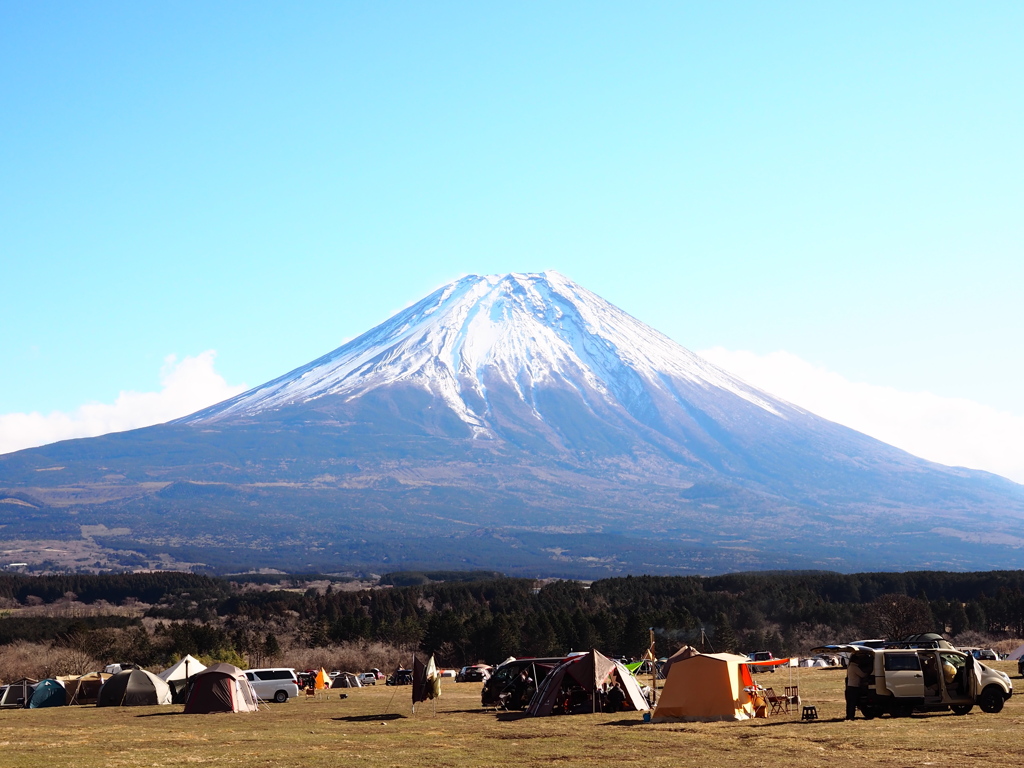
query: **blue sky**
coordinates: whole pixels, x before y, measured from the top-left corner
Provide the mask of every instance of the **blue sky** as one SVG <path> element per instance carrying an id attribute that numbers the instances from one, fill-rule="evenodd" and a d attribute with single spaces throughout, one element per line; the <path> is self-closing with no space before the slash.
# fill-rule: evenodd
<path id="1" fill-rule="evenodd" d="M 225 386 L 255 385 L 320 355 L 459 274 L 556 269 L 694 350 L 746 352 L 766 366 L 785 358 L 851 383 L 966 402 L 1024 424 L 1021 289 L 1024 276 L 1024 116 L 1020 46 L 1024 9 L 1019 3 L 859 3 L 446 3 L 29 3 L 0 0 L 0 262 L 5 287 L 0 332 L 0 415 L 73 413 L 86 403 L 113 404 L 122 393 L 158 393 L 181 360 L 204 360 Z"/>

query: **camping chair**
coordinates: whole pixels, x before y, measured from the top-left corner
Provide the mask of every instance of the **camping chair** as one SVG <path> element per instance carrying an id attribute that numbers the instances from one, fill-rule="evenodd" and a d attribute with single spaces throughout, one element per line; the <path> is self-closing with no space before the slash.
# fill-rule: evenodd
<path id="1" fill-rule="evenodd" d="M 797 705 L 800 703 L 799 690 L 799 686 L 796 685 L 792 686 L 785 686 L 785 696 L 789 704 Z"/>
<path id="2" fill-rule="evenodd" d="M 771 687 L 766 687 L 764 696 L 766 701 L 770 706 L 770 715 L 788 713 L 788 699 L 784 697 L 779 697 Z"/>

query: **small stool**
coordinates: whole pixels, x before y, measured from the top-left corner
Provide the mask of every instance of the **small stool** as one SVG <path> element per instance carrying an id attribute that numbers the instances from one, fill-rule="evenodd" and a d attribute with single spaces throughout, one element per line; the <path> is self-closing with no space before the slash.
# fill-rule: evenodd
<path id="1" fill-rule="evenodd" d="M 817 720 L 818 716 L 816 706 L 810 705 L 812 706 L 803 706 L 802 710 L 801 719 L 802 721 L 806 721 Z"/>

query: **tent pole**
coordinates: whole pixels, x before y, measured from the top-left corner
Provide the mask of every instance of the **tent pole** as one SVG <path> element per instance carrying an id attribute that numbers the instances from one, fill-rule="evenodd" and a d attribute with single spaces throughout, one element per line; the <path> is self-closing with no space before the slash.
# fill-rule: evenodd
<path id="1" fill-rule="evenodd" d="M 649 629 L 650 633 L 649 658 L 648 662 L 651 667 L 651 676 L 652 680 L 651 693 L 651 699 L 650 703 L 652 706 L 656 703 L 657 697 L 657 686 L 656 682 L 657 676 L 657 671 L 655 649 L 655 638 L 653 627 Z"/>

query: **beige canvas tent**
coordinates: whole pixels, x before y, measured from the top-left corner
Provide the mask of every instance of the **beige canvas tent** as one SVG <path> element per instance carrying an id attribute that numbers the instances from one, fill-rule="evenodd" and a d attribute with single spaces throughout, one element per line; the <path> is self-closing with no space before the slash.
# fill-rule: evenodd
<path id="1" fill-rule="evenodd" d="M 754 705 L 745 688 L 753 686 L 753 680 L 745 663 L 749 660 L 739 655 L 724 653 L 720 654 L 702 654 L 679 660 L 672 665 L 653 715 L 654 722 L 733 720 L 744 720 L 754 716 Z"/>
<path id="2" fill-rule="evenodd" d="M 172 703 L 179 704 L 185 702 L 190 679 L 207 669 L 205 665 L 189 653 L 186 656 L 159 674 L 158 677 L 167 683 L 172 693 Z"/>
<path id="3" fill-rule="evenodd" d="M 99 672 L 93 672 L 76 677 L 72 677 L 64 682 L 67 689 L 69 704 L 95 704 L 98 698 L 99 691 L 106 680 L 110 678 L 110 674 Z"/>

